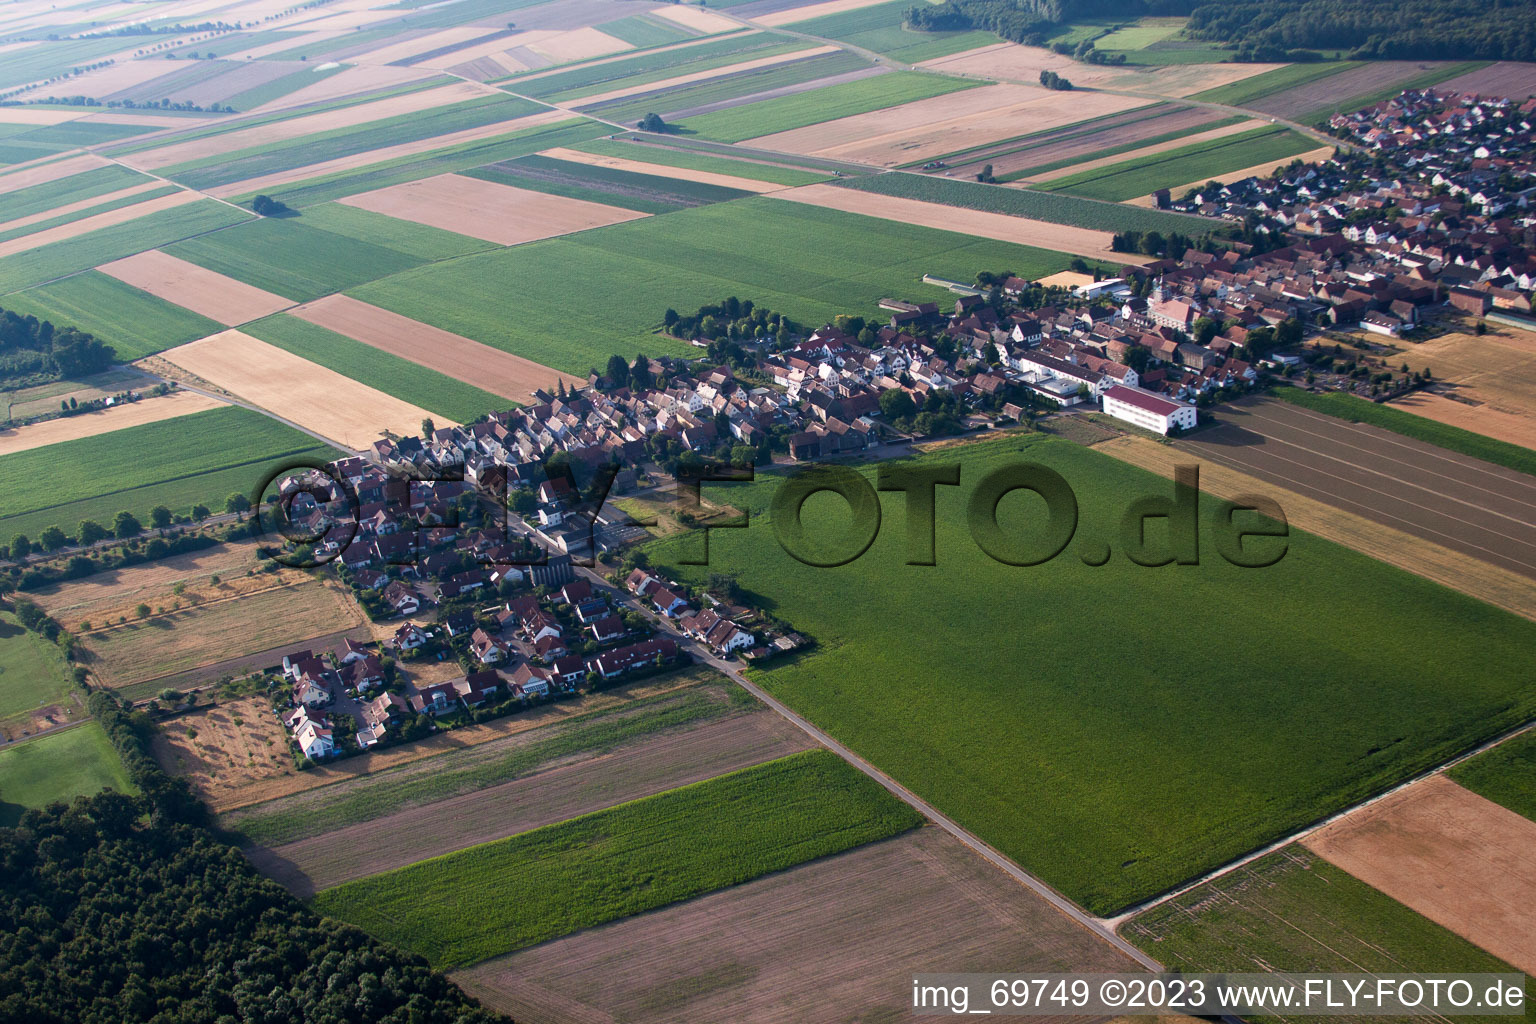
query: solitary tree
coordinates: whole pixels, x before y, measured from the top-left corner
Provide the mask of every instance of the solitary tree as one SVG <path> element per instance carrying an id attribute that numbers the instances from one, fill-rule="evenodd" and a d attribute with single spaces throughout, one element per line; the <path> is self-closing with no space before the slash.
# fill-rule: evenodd
<path id="1" fill-rule="evenodd" d="M 167 506 L 160 504 L 151 509 L 150 514 L 153 526 L 157 529 L 164 529 L 171 525 L 173 518 L 171 510 Z"/>
<path id="2" fill-rule="evenodd" d="M 642 131 L 657 133 L 662 133 L 666 131 L 668 126 L 664 120 L 657 114 L 653 112 L 646 114 L 639 122 L 638 126 Z"/>
<path id="3" fill-rule="evenodd" d="M 251 508 L 249 497 L 239 492 L 233 492 L 226 498 L 225 507 L 226 512 L 232 512 L 243 518 L 243 513 Z"/>
<path id="4" fill-rule="evenodd" d="M 68 537 L 58 526 L 49 526 L 42 531 L 39 537 L 39 542 L 44 550 L 52 552 L 63 548 L 69 541 Z"/>
<path id="5" fill-rule="evenodd" d="M 30 540 L 24 535 L 19 534 L 12 538 L 10 546 L 11 557 L 16 560 L 24 559 L 32 552 L 32 546 Z"/>
<path id="6" fill-rule="evenodd" d="M 116 516 L 114 520 L 114 535 L 119 539 L 128 539 L 142 532 L 143 528 L 141 522 L 131 512 L 121 511 Z"/>
<path id="7" fill-rule="evenodd" d="M 432 418 L 428 417 L 422 420 L 420 425 L 423 438 L 430 439 L 435 432 L 435 424 Z"/>
<path id="8" fill-rule="evenodd" d="M 93 520 L 86 519 L 81 521 L 77 528 L 77 540 L 82 545 L 91 545 L 108 537 L 110 533 L 102 526 Z"/>
<path id="9" fill-rule="evenodd" d="M 623 387 L 628 381 L 630 376 L 630 366 L 621 355 L 615 354 L 608 359 L 605 376 L 613 388 Z"/>
<path id="10" fill-rule="evenodd" d="M 191 515 L 194 520 L 200 522 L 207 519 L 211 515 L 211 510 L 206 506 L 202 504 L 195 504 L 191 511 Z"/>

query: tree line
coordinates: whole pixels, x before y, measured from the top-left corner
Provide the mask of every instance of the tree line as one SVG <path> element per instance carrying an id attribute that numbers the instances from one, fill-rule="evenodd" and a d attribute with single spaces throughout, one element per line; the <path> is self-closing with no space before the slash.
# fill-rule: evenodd
<path id="1" fill-rule="evenodd" d="M 51 322 L 0 308 L 0 384 L 16 385 L 101 372 L 113 363 L 116 351 L 91 335 L 71 326 L 56 328 Z"/>

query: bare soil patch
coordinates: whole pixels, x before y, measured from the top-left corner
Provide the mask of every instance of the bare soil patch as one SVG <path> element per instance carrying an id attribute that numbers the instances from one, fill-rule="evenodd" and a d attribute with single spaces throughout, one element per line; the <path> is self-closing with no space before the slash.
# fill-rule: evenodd
<path id="1" fill-rule="evenodd" d="M 750 18 L 753 23 L 769 27 L 779 26 L 858 9 L 886 2 L 890 0 L 827 0 L 825 2 L 793 7 L 768 13 Z"/>
<path id="2" fill-rule="evenodd" d="M 1536 94 L 1536 64 L 1520 62 L 1497 62 L 1489 66 L 1446 81 L 1437 86 L 1437 90 L 1522 99 Z"/>
<path id="3" fill-rule="evenodd" d="M 0 231 L 10 231 L 110 202 L 163 187 L 160 181 L 151 181 L 102 195 L 92 197 L 6 222 L 0 224 Z"/>
<path id="4" fill-rule="evenodd" d="M 1536 975 L 1536 823 L 1467 790 L 1441 775 L 1434 775 L 1356 811 L 1302 840 L 1303 845 L 1342 869 L 1521 970 Z"/>
<path id="5" fill-rule="evenodd" d="M 692 783 L 807 749 L 811 745 L 805 734 L 774 713 L 764 711 L 646 739 L 610 753 L 551 768 L 520 779 L 272 849 L 258 848 L 246 851 L 258 868 L 303 898 L 328 887 Z"/>
<path id="6" fill-rule="evenodd" d="M 418 434 L 422 420 L 433 416 L 427 410 L 393 397 L 336 372 L 233 329 L 163 353 L 165 360 L 235 395 L 352 450 L 364 450 L 388 430 L 401 435 Z M 439 427 L 452 422 L 435 416 Z"/>
<path id="7" fill-rule="evenodd" d="M 6 256 L 70 239 L 103 228 L 125 223 L 148 215 L 196 201 L 201 198 L 196 192 L 179 191 L 168 195 L 94 215 L 41 231 L 0 242 L 0 257 Z"/>
<path id="8" fill-rule="evenodd" d="M 1139 159 L 1189 145 L 1216 140 L 1262 126 L 1263 122 L 1249 120 L 1219 128 L 1185 135 L 1179 138 L 1110 156 L 1089 160 L 1036 176 L 1031 176 L 1029 180 L 1035 182 L 1044 182 L 1127 161 Z"/>
<path id="9" fill-rule="evenodd" d="M 571 105 L 577 107 L 587 107 L 631 96 L 656 93 L 702 81 L 706 81 L 730 75 L 797 61 L 823 54 L 835 52 L 837 48 L 830 46 L 815 46 L 808 49 L 745 61 L 727 66 L 685 74 L 664 80 L 621 88 L 582 97 L 573 101 Z"/>
<path id="10" fill-rule="evenodd" d="M 471 142 L 487 139 L 570 118 L 569 111 L 549 110 L 501 122 L 324 161 L 290 170 L 277 172 L 207 189 L 207 195 L 222 198 L 239 197 L 253 192 L 268 191 L 281 186 L 410 156 L 414 156 Z"/>
<path id="11" fill-rule="evenodd" d="M 713 671 L 702 667 L 654 677 L 630 685 L 583 696 L 580 700 L 545 704 L 508 717 L 431 736 L 427 739 L 316 767 L 297 775 L 254 783 L 235 791 L 209 793 L 206 798 L 213 812 L 222 813 L 346 781 L 455 750 L 513 736 L 597 710 L 625 705 L 697 684 L 704 676 L 713 676 Z"/>
<path id="12" fill-rule="evenodd" d="M 430 71 L 407 67 L 352 66 L 256 108 L 253 112 L 265 112 L 277 109 L 295 107 L 388 88 L 423 79 L 430 75 Z M 291 40 L 282 40 L 265 49 L 277 52 L 292 48 Z"/>
<path id="13" fill-rule="evenodd" d="M 538 155 L 556 159 L 593 166 L 605 167 L 759 193 L 777 192 L 787 187 L 776 183 L 693 169 L 606 156 L 561 147 L 544 151 Z"/>
<path id="14" fill-rule="evenodd" d="M 814 184 L 773 193 L 773 197 L 906 223 L 914 224 L 1123 263 L 1128 256 L 1111 250 L 1111 233 L 861 191 L 823 184 Z M 1143 258 L 1132 256 L 1131 260 L 1145 262 Z"/>
<path id="15" fill-rule="evenodd" d="M 632 45 L 591 26 L 556 32 L 537 40 L 522 42 L 536 52 L 541 53 L 556 63 L 567 63 L 605 56 L 633 49 Z M 665 18 L 667 11 L 682 10 L 678 8 L 664 8 L 655 12 Z M 739 27 L 732 23 L 731 28 Z"/>
<path id="16" fill-rule="evenodd" d="M 685 28 L 704 34 L 711 34 L 731 31 L 740 27 L 739 23 L 731 19 L 700 8 L 682 5 L 664 6 L 649 11 L 653 16 L 671 21 Z"/>
<path id="17" fill-rule="evenodd" d="M 1250 63 L 1173 65 L 1160 67 L 1134 68 L 1084 64 L 1045 48 L 1011 43 L 1001 43 L 924 62 L 920 66 L 949 73 L 972 75 L 1016 82 L 1035 83 L 1042 70 L 1051 70 L 1067 78 L 1080 88 L 1137 91 L 1152 95 L 1183 97 L 1254 76 L 1286 65 Z M 1081 94 L 1075 93 L 1058 100 L 1064 107 L 1074 107 Z"/>
<path id="18" fill-rule="evenodd" d="M 92 169 L 108 165 L 109 161 L 92 153 L 77 156 L 0 175 L 0 194 L 6 193 L 35 185 L 62 179 Z"/>
<path id="19" fill-rule="evenodd" d="M 1132 108 L 1144 101 L 1103 93 L 1075 93 L 1070 103 L 1062 101 L 1061 94 L 1028 85 L 989 85 L 756 138 L 747 142 L 749 146 L 892 166 L 930 158 L 1007 137 L 1014 137 Z"/>
<path id="20" fill-rule="evenodd" d="M 1197 461 L 1203 491 L 1231 501 L 1248 495 L 1265 495 L 1280 505 L 1290 525 L 1536 621 L 1536 599 L 1527 577 L 1304 495 L 1219 462 L 1195 459 L 1171 446 L 1139 437 L 1125 436 L 1093 445 L 1094 449 L 1172 479 L 1175 467 Z"/>
<path id="21" fill-rule="evenodd" d="M 293 305 L 293 300 L 242 282 L 157 250 L 150 250 L 98 267 L 100 271 L 151 294 L 191 310 L 227 326 L 233 326 L 255 320 Z"/>
<path id="22" fill-rule="evenodd" d="M 977 150 L 949 166 L 956 177 L 977 173 L 988 163 L 993 164 L 993 173 L 998 176 L 1029 168 L 1070 159 L 1091 159 L 1105 150 L 1168 132 L 1190 129 L 1214 119 L 1211 112 L 1200 108 L 1179 108 L 1164 112 L 1148 112 L 1145 107 L 1133 109 L 1100 119 L 1098 129 L 1081 136 L 1079 127 L 1067 125 L 1029 141 L 1025 150 L 1010 152 L 1017 144 L 1003 142 L 996 147 Z"/>
<path id="23" fill-rule="evenodd" d="M 306 639 L 356 626 L 363 616 L 351 597 L 332 584 L 308 580 L 290 585 L 259 591 L 245 596 L 177 610 L 167 603 L 163 613 L 153 612 L 150 618 L 91 632 L 81 638 L 88 655 L 84 662 L 106 687 L 123 688 L 291 643 L 299 648 Z"/>
<path id="24" fill-rule="evenodd" d="M 58 443 L 87 437 L 219 407 L 225 404 L 211 397 L 183 391 L 105 409 L 47 421 L 18 428 L 0 428 L 0 456 Z"/>
<path id="25" fill-rule="evenodd" d="M 1136 971 L 1138 966 L 936 828 L 929 827 L 627 920 L 591 929 L 454 973 L 454 980 L 489 1006 L 532 1024 L 623 1020 L 631 1024 L 739 1020 L 763 1024 L 791 1024 L 828 1019 L 828 1007 L 836 1007 L 839 1020 L 888 1021 L 908 1019 L 911 994 L 905 978 L 915 971 L 984 971 L 1006 962 L 1011 970 Z"/>
<path id="26" fill-rule="evenodd" d="M 229 788 L 240 788 L 255 781 L 295 774 L 286 734 L 266 698 L 259 696 L 221 702 L 168 720 L 154 738 L 152 748 L 157 759 L 168 773 L 185 778 L 200 793 Z"/>
<path id="27" fill-rule="evenodd" d="M 1446 62 L 1422 61 L 1372 61 L 1356 67 L 1284 90 L 1247 103 L 1245 107 L 1281 117 L 1295 118 L 1324 109 L 1346 110 L 1350 101 L 1355 97 L 1385 89 L 1444 66 Z"/>
<path id="28" fill-rule="evenodd" d="M 347 197 L 340 203 L 506 245 L 512 245 L 645 217 L 643 213 L 452 174 L 446 174 Z"/>
<path id="29" fill-rule="evenodd" d="M 561 379 L 570 387 L 584 386 L 585 382 L 543 365 L 337 293 L 293 309 L 290 314 L 379 349 L 518 402 L 526 401 L 536 389 L 554 387 Z"/>

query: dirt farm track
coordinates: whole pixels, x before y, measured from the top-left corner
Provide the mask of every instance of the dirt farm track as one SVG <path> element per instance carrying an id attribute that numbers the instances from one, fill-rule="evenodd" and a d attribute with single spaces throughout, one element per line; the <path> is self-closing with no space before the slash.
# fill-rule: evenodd
<path id="1" fill-rule="evenodd" d="M 1216 416 L 1218 424 L 1176 444 L 1179 449 L 1215 463 L 1250 474 L 1293 491 L 1536 579 L 1536 478 L 1368 425 L 1353 423 L 1267 398 L 1251 397 L 1223 406 Z"/>

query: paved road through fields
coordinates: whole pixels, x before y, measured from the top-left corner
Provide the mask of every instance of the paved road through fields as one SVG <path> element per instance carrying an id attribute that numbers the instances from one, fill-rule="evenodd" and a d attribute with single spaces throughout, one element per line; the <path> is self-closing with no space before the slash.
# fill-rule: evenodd
<path id="1" fill-rule="evenodd" d="M 1376 427 L 1351 422 L 1266 397 L 1247 397 L 1216 409 L 1217 425 L 1175 444 L 1180 450 L 1521 574 L 1536 579 L 1536 478 Z"/>

